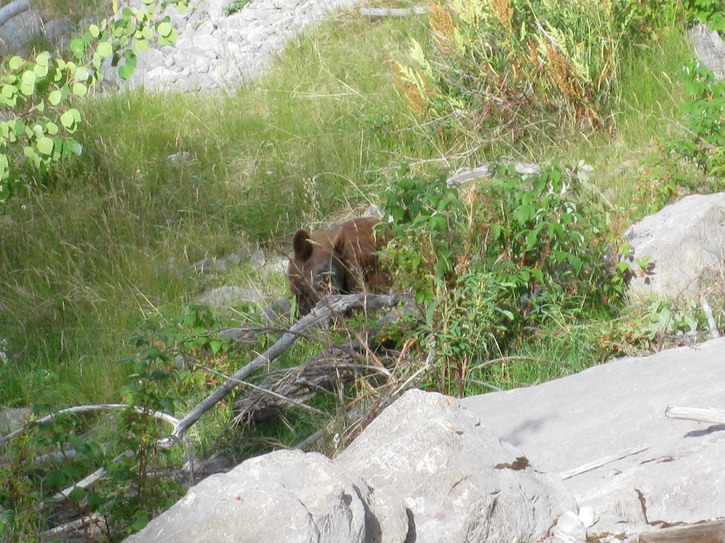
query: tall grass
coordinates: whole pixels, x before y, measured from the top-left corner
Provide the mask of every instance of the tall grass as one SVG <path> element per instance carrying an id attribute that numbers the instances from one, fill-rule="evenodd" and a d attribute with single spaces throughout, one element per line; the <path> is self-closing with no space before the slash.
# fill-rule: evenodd
<path id="1" fill-rule="evenodd" d="M 205 257 L 247 251 L 259 241 L 272 251 L 286 252 L 288 235 L 301 224 L 320 223 L 340 209 L 367 205 L 388 173 L 410 156 L 427 156 L 430 151 L 417 139 L 395 87 L 389 62 L 410 34 L 423 31 L 416 21 L 390 21 L 375 25 L 355 15 L 343 15 L 295 43 L 260 82 L 227 94 L 161 95 L 140 91 L 114 94 L 81 104 L 90 128 L 79 135 L 86 152 L 80 160 L 64 165 L 40 186 L 5 206 L 0 224 L 0 275 L 4 278 L 0 298 L 0 337 L 8 337 L 11 362 L 0 367 L 0 404 L 37 403 L 43 378 L 66 383 L 56 403 L 117 399 L 123 372 L 115 362 L 130 350 L 125 342 L 149 313 L 178 311 L 183 304 L 191 302 L 210 279 L 193 275 L 189 266 Z"/>
<path id="2" fill-rule="evenodd" d="M 201 290 L 224 279 L 194 275 L 190 265 L 205 257 L 249 252 L 259 242 L 269 251 L 286 254 L 289 235 L 301 224 L 317 226 L 345 209 L 366 207 L 405 163 L 417 170 L 471 164 L 507 155 L 540 162 L 556 157 L 573 164 L 581 158 L 596 166 L 592 183 L 624 216 L 637 212 L 628 208 L 641 161 L 654 152 L 651 141 L 675 128 L 680 92 L 676 76 L 681 59 L 688 55 L 682 36 L 675 32 L 624 59 L 619 86 L 613 98 L 615 119 L 610 132 L 594 136 L 578 133 L 557 134 L 554 126 L 542 125 L 528 138 L 491 149 L 487 144 L 453 157 L 457 144 L 443 148 L 410 113 L 398 86 L 392 62 L 405 56 L 411 37 L 426 41 L 425 19 L 391 19 L 373 24 L 354 14 L 343 14 L 293 43 L 260 81 L 228 93 L 159 95 L 142 91 L 112 94 L 81 104 L 90 126 L 80 137 L 87 151 L 82 158 L 59 169 L 38 188 L 6 205 L 0 218 L 0 331 L 8 339 L 10 362 L 0 366 L 0 404 L 36 403 L 50 380 L 65 384 L 52 403 L 116 400 L 123 373 L 116 361 L 130 351 L 126 342 L 149 314 L 171 314 L 192 301 Z M 619 165 L 635 161 L 622 175 Z"/>

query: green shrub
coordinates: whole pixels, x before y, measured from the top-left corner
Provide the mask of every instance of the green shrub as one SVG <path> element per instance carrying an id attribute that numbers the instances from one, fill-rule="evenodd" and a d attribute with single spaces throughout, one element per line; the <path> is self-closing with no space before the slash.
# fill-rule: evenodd
<path id="1" fill-rule="evenodd" d="M 725 81 L 715 79 L 711 71 L 692 63 L 684 69 L 684 79 L 689 98 L 681 109 L 687 136 L 671 144 L 672 150 L 693 161 L 702 171 L 705 177 L 712 176 L 708 183 L 714 185 L 706 190 L 709 192 L 721 190 L 725 187 Z"/>
<path id="2" fill-rule="evenodd" d="M 421 331 L 423 344 L 437 357 L 432 379 L 433 386 L 447 392 L 462 394 L 467 373 L 471 367 L 503 354 L 508 343 L 526 327 L 546 324 L 553 314 L 579 315 L 585 308 L 609 306 L 624 294 L 623 269 L 613 274 L 604 263 L 602 239 L 606 234 L 579 193 L 579 185 L 556 168 L 528 178 L 515 175 L 504 166 L 493 180 L 467 187 L 462 193 L 441 179 L 433 180 L 404 177 L 389 191 L 385 210 L 393 217 L 391 241 L 386 250 L 399 285 L 412 291 L 426 309 L 426 325 Z"/>

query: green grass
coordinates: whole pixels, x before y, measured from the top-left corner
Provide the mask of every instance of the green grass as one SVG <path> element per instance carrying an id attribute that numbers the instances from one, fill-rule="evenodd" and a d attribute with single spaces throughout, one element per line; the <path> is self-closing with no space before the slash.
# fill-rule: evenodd
<path id="1" fill-rule="evenodd" d="M 391 61 L 403 55 L 411 35 L 423 40 L 423 19 L 392 19 L 373 24 L 353 14 L 342 15 L 293 44 L 260 82 L 226 95 L 160 95 L 139 91 L 119 94 L 81 104 L 90 123 L 80 136 L 87 153 L 78 161 L 61 167 L 45 185 L 5 206 L 1 223 L 0 270 L 7 286 L 0 295 L 0 321 L 16 362 L 1 368 L 0 404 L 34 403 L 34 387 L 22 384 L 26 375 L 53 374 L 69 388 L 57 402 L 115 400 L 124 374 L 115 362 L 130 350 L 126 343 L 149 313 L 176 313 L 206 287 L 224 279 L 199 277 L 189 271 L 191 264 L 207 256 L 223 256 L 235 251 L 250 253 L 257 242 L 271 252 L 286 253 L 289 236 L 300 224 L 319 225 L 344 209 L 366 207 L 405 162 L 422 171 L 463 162 L 434 144 L 411 116 L 395 84 Z M 689 55 L 682 35 L 672 31 L 646 49 L 628 56 L 614 110 L 615 127 L 610 134 L 589 135 L 576 133 L 557 138 L 546 130 L 524 145 L 502 147 L 497 154 L 541 161 L 556 157 L 573 165 L 581 158 L 595 166 L 594 184 L 628 216 L 637 212 L 627 207 L 643 159 L 654 154 L 651 142 L 676 129 L 677 108 L 683 97 L 676 78 L 680 64 Z M 472 153 L 467 163 L 493 159 L 492 154 Z M 187 158 L 174 162 L 168 157 L 183 152 Z M 615 172 L 624 163 L 625 175 Z"/>
<path id="2" fill-rule="evenodd" d="M 173 329 L 190 336 L 246 319 L 242 309 L 218 312 L 215 320 L 179 325 L 201 291 L 221 284 L 254 287 L 270 302 L 287 292 L 283 274 L 265 275 L 247 259 L 223 273 L 196 275 L 191 266 L 204 258 L 238 253 L 249 258 L 259 247 L 272 255 L 289 254 L 291 234 L 301 225 L 319 227 L 377 200 L 405 164 L 418 176 L 502 158 L 575 166 L 581 159 L 592 166 L 592 194 L 613 231 L 601 233 L 604 243 L 648 210 L 637 198 L 649 165 L 662 158 L 659 144 L 679 134 L 679 108 L 685 98 L 677 73 L 691 54 L 680 31 L 665 32 L 653 43 L 626 56 L 612 105 L 611 129 L 603 133 L 562 131 L 554 124 L 538 126 L 525 140 L 489 145 L 487 134 L 480 134 L 481 146 L 462 150 L 459 142 L 445 142 L 410 114 L 396 82 L 392 61 L 406 54 L 410 36 L 425 42 L 424 18 L 393 18 L 373 23 L 352 13 L 340 15 L 294 42 L 260 81 L 227 93 L 162 95 L 140 91 L 119 93 L 78 104 L 88 122 L 78 136 L 86 149 L 82 158 L 65 163 L 0 209 L 0 339 L 7 338 L 7 363 L 0 362 L 0 406 L 34 405 L 39 413 L 74 404 L 122 401 L 130 368 L 118 361 L 140 351 L 134 338 L 145 337 L 153 347 L 172 350 L 160 330 Z M 584 307 L 575 318 L 560 316 L 541 328 L 527 329 L 508 345 L 502 359 L 469 372 L 466 394 L 533 384 L 573 373 L 604 361 L 608 353 L 601 341 L 615 319 Z M 242 430 L 229 427 L 231 400 L 209 413 L 191 433 L 199 457 L 223 448 L 238 461 L 280 444 L 295 445 L 328 421 L 307 412 L 291 411 L 282 419 Z M 250 361 L 264 345 L 211 357 L 209 347 L 189 348 L 189 354 L 218 371 L 230 373 Z M 180 417 L 219 383 L 201 372 L 179 382 L 177 413 Z M 361 384 L 356 391 L 338 391 L 311 401 L 334 420 L 345 412 L 345 393 L 369 394 L 371 388 Z M 293 365 L 322 349 L 320 342 L 301 341 L 278 361 L 280 367 Z M 633 333 L 645 326 L 630 318 Z"/>

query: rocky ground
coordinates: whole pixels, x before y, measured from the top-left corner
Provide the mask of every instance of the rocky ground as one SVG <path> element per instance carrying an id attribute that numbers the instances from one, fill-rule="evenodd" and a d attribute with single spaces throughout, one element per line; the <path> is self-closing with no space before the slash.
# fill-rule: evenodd
<path id="1" fill-rule="evenodd" d="M 329 17 L 334 12 L 360 4 L 362 0 L 253 0 L 234 14 L 224 15 L 235 0 L 200 0 L 190 2 L 189 10 L 183 15 L 178 15 L 173 7 L 167 9 L 179 33 L 176 45 L 153 49 L 140 56 L 137 71 L 128 84 L 156 90 L 207 90 L 233 88 L 252 79 L 297 35 L 310 25 Z M 44 19 L 40 11 L 33 9 L 23 12 L 0 27 L 0 54 L 19 49 L 36 34 L 46 31 L 51 40 L 61 46 L 69 29 L 69 21 Z M 120 83 L 117 78 L 109 77 L 113 81 Z"/>

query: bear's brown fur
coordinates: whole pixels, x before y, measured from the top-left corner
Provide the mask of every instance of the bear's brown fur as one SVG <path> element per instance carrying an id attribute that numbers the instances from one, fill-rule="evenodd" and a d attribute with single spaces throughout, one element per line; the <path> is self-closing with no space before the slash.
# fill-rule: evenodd
<path id="1" fill-rule="evenodd" d="M 294 254 L 289 264 L 287 273 L 291 291 L 295 297 L 301 314 L 307 314 L 319 300 L 321 294 L 332 292 L 341 293 L 349 293 L 362 290 L 366 286 L 375 290 L 383 288 L 389 284 L 388 275 L 380 269 L 377 252 L 385 243 L 384 237 L 376 234 L 373 228 L 380 220 L 370 217 L 363 217 L 342 223 L 326 231 L 311 234 L 300 228 L 293 236 L 293 246 Z"/>

